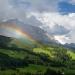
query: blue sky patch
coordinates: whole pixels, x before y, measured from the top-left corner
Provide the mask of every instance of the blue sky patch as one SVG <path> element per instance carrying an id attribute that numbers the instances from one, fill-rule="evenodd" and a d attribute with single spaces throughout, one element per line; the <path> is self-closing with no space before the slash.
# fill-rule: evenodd
<path id="1" fill-rule="evenodd" d="M 67 2 L 60 2 L 59 5 L 59 12 L 66 14 L 71 13 L 75 13 L 75 5 L 73 5 Z"/>

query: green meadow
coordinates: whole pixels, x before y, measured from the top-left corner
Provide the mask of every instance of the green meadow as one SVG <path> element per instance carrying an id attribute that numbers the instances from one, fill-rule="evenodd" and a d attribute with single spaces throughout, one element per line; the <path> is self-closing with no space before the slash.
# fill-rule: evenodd
<path id="1" fill-rule="evenodd" d="M 52 75 L 52 74 L 57 75 L 62 75 L 63 71 L 64 73 L 64 75 L 74 75 L 75 73 L 75 52 L 72 50 L 57 46 L 40 46 L 42 47 L 38 47 L 30 49 L 28 48 L 29 49 L 15 48 L 0 48 L 0 75 L 47 75 L 51 74 Z"/>

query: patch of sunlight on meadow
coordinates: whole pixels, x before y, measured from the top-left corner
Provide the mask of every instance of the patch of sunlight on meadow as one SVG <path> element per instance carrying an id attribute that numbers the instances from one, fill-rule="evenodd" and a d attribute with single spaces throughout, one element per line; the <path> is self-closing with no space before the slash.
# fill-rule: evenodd
<path id="1" fill-rule="evenodd" d="M 72 58 L 72 60 L 75 60 L 75 52 L 71 51 L 67 51 L 67 52 Z"/>
<path id="2" fill-rule="evenodd" d="M 54 51 L 45 49 L 39 48 L 35 48 L 34 47 L 33 52 L 41 54 L 39 53 L 43 53 L 49 56 L 50 57 L 55 57 L 53 56 L 53 52 Z"/>

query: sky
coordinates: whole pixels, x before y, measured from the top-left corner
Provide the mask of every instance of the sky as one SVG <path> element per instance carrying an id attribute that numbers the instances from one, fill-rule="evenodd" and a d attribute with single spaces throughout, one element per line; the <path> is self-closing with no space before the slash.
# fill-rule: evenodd
<path id="1" fill-rule="evenodd" d="M 48 32 L 48 34 L 53 35 L 55 39 L 59 41 L 59 42 L 63 44 L 66 43 L 75 43 L 75 0 L 0 0 L 0 22 L 4 22 L 9 20 L 12 19 L 18 19 L 23 22 L 25 23 L 39 27 Z M 0 31 L 1 33 L 1 29 Z"/>

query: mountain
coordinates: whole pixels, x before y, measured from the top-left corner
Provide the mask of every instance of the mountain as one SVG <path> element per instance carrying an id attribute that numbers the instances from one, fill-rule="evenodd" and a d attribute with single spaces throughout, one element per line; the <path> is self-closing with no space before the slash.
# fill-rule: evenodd
<path id="1" fill-rule="evenodd" d="M 66 43 L 65 45 L 64 43 L 64 47 L 69 48 L 75 50 L 75 43 L 69 43 L 71 44 Z"/>
<path id="2" fill-rule="evenodd" d="M 0 47 L 3 48 L 15 48 L 13 47 L 18 48 L 31 48 L 35 46 L 36 44 L 36 43 L 28 39 L 22 38 L 24 39 L 19 39 L 21 38 L 17 39 L 13 37 L 9 37 L 1 35 L 0 36 Z"/>
<path id="3" fill-rule="evenodd" d="M 0 35 L 0 47 L 7 47 L 9 43 L 12 39 L 12 38 Z"/>
<path id="4" fill-rule="evenodd" d="M 0 32 L 0 34 L 5 35 L 6 36 L 14 37 L 17 38 L 18 37 L 18 34 L 17 34 L 18 32 L 16 32 L 16 30 L 19 30 L 23 35 L 27 36 L 27 39 L 29 39 L 30 40 L 31 39 L 31 40 L 34 40 L 38 42 L 41 42 L 41 43 L 46 43 L 47 45 L 48 43 L 57 43 L 57 41 L 56 40 L 54 40 L 54 37 L 52 35 L 48 35 L 48 33 L 40 28 L 40 27 L 33 26 L 29 24 L 25 24 L 22 22 L 16 19 L 12 19 L 5 22 L 0 23 L 0 29 L 4 29 Z M 19 35 L 21 35 L 19 34 Z M 20 37 L 21 38 L 21 37 Z M 25 37 L 26 38 L 26 37 Z M 23 39 L 23 38 L 22 39 Z"/>
<path id="5" fill-rule="evenodd" d="M 75 60 L 74 62 L 75 58 L 75 53 L 70 51 L 71 50 L 67 50 L 67 49 L 60 46 L 59 47 L 55 46 L 44 46 L 36 48 L 34 48 L 30 50 L 23 48 L 19 48 L 15 46 L 11 47 L 13 48 L 8 47 L 4 48 L 4 47 L 0 47 L 0 67 L 1 68 L 0 70 L 0 74 L 3 75 L 14 75 L 12 74 L 17 75 L 62 75 L 61 73 L 65 72 L 64 73 L 64 75 L 75 75 Z M 15 39 L 15 38 L 8 37 L 4 36 L 0 36 L 0 41 L 1 43 L 0 46 L 1 46 L 1 44 L 7 45 L 11 44 L 9 43 Z M 1 42 L 2 40 L 4 42 Z M 70 56 L 71 54 L 71 58 Z M 71 61 L 72 60 L 74 61 Z"/>
<path id="6" fill-rule="evenodd" d="M 11 75 L 15 74 L 20 75 L 62 75 L 62 73 L 69 75 L 75 75 L 75 54 L 72 50 L 64 48 L 60 43 L 58 47 L 58 41 L 55 41 L 53 37 L 52 39 L 52 36 L 48 35 L 45 31 L 38 27 L 32 26 L 26 24 L 25 23 L 23 27 L 22 24 L 18 24 L 19 22 L 18 23 L 13 21 L 8 21 L 10 22 L 5 22 L 0 24 L 1 31 L 0 34 L 0 74 L 3 75 Z M 46 45 L 41 44 L 43 46 L 39 46 L 37 47 L 35 46 L 39 44 L 38 40 L 39 41 L 46 44 Z M 48 44 L 52 44 L 51 45 L 47 45 Z"/>
<path id="7" fill-rule="evenodd" d="M 61 45 L 67 48 L 74 49 L 75 49 L 75 44 L 71 43 L 72 44 L 67 44 L 67 43 L 63 45 L 61 44 L 56 40 L 55 40 L 54 36 L 49 34 L 45 31 L 39 27 L 31 24 L 31 26 L 29 22 L 29 24 L 26 24 L 21 21 L 17 19 L 11 19 L 5 22 L 0 23 L 0 34 L 8 37 L 14 38 L 15 39 L 11 42 L 14 43 L 18 44 L 19 47 L 32 47 L 39 44 L 40 43 L 44 44 L 48 44 L 59 45 L 57 46 Z"/>

